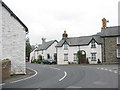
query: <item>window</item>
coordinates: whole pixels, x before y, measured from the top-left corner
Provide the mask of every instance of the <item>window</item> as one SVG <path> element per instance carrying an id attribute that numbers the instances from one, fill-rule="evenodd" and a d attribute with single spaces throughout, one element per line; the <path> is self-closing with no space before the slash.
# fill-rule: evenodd
<path id="1" fill-rule="evenodd" d="M 64 54 L 64 61 L 68 61 L 68 54 Z"/>
<path id="2" fill-rule="evenodd" d="M 120 48 L 118 49 L 117 50 L 117 57 L 120 58 Z"/>
<path id="3" fill-rule="evenodd" d="M 91 53 L 91 61 L 96 61 L 96 53 Z"/>
<path id="4" fill-rule="evenodd" d="M 120 36 L 118 36 L 117 39 L 117 44 L 120 44 Z"/>
<path id="5" fill-rule="evenodd" d="M 64 50 L 68 50 L 68 46 L 66 42 L 64 45 Z"/>
<path id="6" fill-rule="evenodd" d="M 92 40 L 91 43 L 91 48 L 96 48 L 96 45 L 95 40 Z"/>
<path id="7" fill-rule="evenodd" d="M 77 61 L 77 53 L 74 53 L 74 61 Z"/>

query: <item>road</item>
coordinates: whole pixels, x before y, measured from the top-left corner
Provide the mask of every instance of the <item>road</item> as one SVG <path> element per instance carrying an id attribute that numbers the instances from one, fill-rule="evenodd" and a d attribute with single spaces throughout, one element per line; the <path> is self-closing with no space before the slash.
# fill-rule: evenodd
<path id="1" fill-rule="evenodd" d="M 80 65 L 75 65 L 69 66 L 71 65 L 66 66 L 50 65 L 31 64 L 27 64 L 27 67 L 33 69 L 37 71 L 36 75 L 28 79 L 17 82 L 9 83 L 5 83 L 7 84 L 3 85 L 3 88 L 118 88 L 118 72 L 117 65 Z"/>

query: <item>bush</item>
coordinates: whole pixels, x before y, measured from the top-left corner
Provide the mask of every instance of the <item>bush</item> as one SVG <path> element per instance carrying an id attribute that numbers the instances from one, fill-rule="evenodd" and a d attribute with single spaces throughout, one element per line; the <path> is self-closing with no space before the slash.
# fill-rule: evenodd
<path id="1" fill-rule="evenodd" d="M 69 61 L 68 64 L 71 64 Z"/>
<path id="2" fill-rule="evenodd" d="M 71 62 L 71 64 L 76 64 L 73 62 Z"/>
<path id="3" fill-rule="evenodd" d="M 31 63 L 36 63 L 36 60 L 32 60 L 34 61 L 31 61 Z"/>
<path id="4" fill-rule="evenodd" d="M 78 64 L 80 64 L 81 63 L 82 53 L 83 52 L 79 51 L 77 52 Z"/>
<path id="5" fill-rule="evenodd" d="M 36 60 L 31 61 L 31 63 L 36 63 L 41 64 L 42 61 L 38 59 L 34 59 Z"/>
<path id="6" fill-rule="evenodd" d="M 89 61 L 87 57 L 86 62 L 88 65 L 89 63 Z"/>
<path id="7" fill-rule="evenodd" d="M 39 61 L 38 64 L 41 64 L 41 61 Z"/>
<path id="8" fill-rule="evenodd" d="M 68 64 L 78 64 L 75 62 L 68 62 Z"/>
<path id="9" fill-rule="evenodd" d="M 37 64 L 39 60 L 37 59 L 35 61 Z"/>

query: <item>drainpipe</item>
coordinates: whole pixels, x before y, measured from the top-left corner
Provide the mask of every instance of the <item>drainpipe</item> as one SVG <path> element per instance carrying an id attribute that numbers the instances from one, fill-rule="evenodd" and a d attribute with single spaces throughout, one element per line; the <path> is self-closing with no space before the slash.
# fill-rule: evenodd
<path id="1" fill-rule="evenodd" d="M 106 62 L 106 57 L 105 50 L 106 52 L 105 47 L 105 38 L 103 39 L 104 41 L 104 62 Z"/>
<path id="2" fill-rule="evenodd" d="M 80 50 L 80 45 L 79 47 L 79 52 Z"/>

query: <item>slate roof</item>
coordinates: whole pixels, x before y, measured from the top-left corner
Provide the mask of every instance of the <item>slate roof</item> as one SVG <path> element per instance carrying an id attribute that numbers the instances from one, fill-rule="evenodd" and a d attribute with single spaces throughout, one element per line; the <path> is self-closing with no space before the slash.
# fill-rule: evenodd
<path id="1" fill-rule="evenodd" d="M 24 27 L 26 32 L 28 32 L 28 29 L 24 23 L 13 13 L 7 5 L 3 2 L 2 1 L 2 5 L 5 9 L 6 7 L 6 9 L 11 15 L 12 16 Z"/>
<path id="2" fill-rule="evenodd" d="M 112 27 L 107 27 L 106 29 L 102 29 L 101 32 L 101 36 L 103 37 L 116 36 L 120 36 L 120 26 L 116 26 Z"/>
<path id="3" fill-rule="evenodd" d="M 39 44 L 37 50 L 35 51 L 39 51 L 48 49 L 54 42 L 59 42 L 57 40 L 53 40 L 51 41 L 46 42 L 43 44 Z"/>
<path id="4" fill-rule="evenodd" d="M 116 36 L 120 36 L 120 26 L 114 26 L 112 27 L 107 27 L 106 29 L 102 29 L 101 32 L 97 33 L 96 35 L 88 36 L 78 37 L 74 37 L 63 39 L 55 46 L 57 47 L 61 47 L 65 42 L 70 46 L 76 46 L 89 45 L 90 42 L 92 42 L 90 41 L 94 39 L 98 44 L 101 44 L 101 37 L 109 37 Z"/>
<path id="5" fill-rule="evenodd" d="M 61 47 L 65 42 L 70 46 L 78 46 L 89 45 L 90 42 L 92 42 L 90 41 L 94 39 L 96 42 L 96 43 L 101 44 L 101 39 L 99 35 L 94 35 L 92 36 L 86 36 L 78 37 L 74 37 L 63 39 L 55 46 L 57 47 Z"/>

